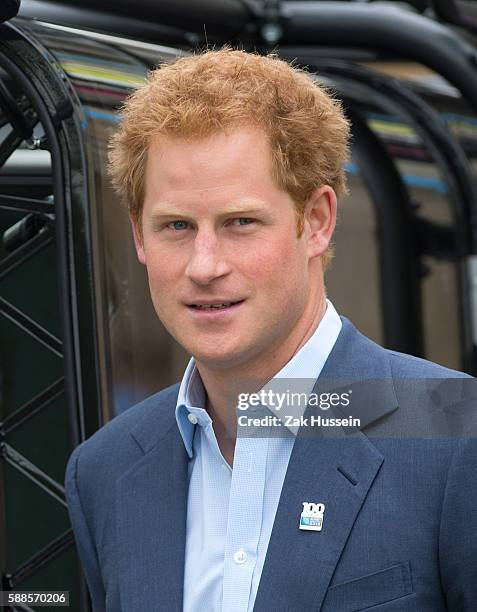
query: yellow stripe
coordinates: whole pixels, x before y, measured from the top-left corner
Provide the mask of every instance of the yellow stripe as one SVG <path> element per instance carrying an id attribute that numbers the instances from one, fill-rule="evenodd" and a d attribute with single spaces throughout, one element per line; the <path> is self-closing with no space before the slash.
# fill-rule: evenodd
<path id="1" fill-rule="evenodd" d="M 106 82 L 136 87 L 143 85 L 146 79 L 146 75 L 142 77 L 117 70 L 105 69 L 100 67 L 81 64 L 73 62 L 63 62 L 62 66 L 64 69 L 70 76 L 84 78 L 97 81 L 108 81 Z"/>
<path id="2" fill-rule="evenodd" d="M 395 134 L 405 136 L 415 137 L 416 133 L 409 126 L 386 122 L 387 121 L 374 120 L 370 120 L 369 124 L 372 128 L 379 132 Z"/>

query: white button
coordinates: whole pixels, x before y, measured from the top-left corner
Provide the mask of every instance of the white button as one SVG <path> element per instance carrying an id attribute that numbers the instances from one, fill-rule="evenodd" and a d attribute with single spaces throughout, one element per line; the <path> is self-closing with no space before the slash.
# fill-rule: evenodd
<path id="1" fill-rule="evenodd" d="M 188 419 L 190 422 L 190 423 L 194 424 L 194 425 L 198 423 L 198 419 L 197 418 L 194 414 L 190 413 L 188 415 Z"/>
<path id="2" fill-rule="evenodd" d="M 241 549 L 236 552 L 235 552 L 233 557 L 234 561 L 238 564 L 242 564 L 246 562 L 247 556 L 244 550 L 242 549 Z"/>

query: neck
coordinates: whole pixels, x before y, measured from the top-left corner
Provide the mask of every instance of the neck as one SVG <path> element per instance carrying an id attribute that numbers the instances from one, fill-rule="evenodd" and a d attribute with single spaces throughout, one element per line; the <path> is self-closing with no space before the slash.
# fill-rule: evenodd
<path id="1" fill-rule="evenodd" d="M 286 339 L 280 342 L 279 346 L 271 347 L 266 355 L 262 354 L 256 359 L 227 370 L 210 368 L 205 364 L 197 362 L 197 367 L 207 394 L 207 410 L 213 422 L 214 431 L 221 451 L 227 461 L 232 464 L 236 438 L 237 424 L 235 407 L 237 400 L 238 393 L 252 393 L 259 390 L 283 368 L 304 345 L 316 330 L 326 311 L 326 296 L 323 288 L 317 300 L 308 305 L 295 327 Z M 251 381 L 244 385 L 242 381 Z M 241 387 L 237 388 L 238 383 Z"/>

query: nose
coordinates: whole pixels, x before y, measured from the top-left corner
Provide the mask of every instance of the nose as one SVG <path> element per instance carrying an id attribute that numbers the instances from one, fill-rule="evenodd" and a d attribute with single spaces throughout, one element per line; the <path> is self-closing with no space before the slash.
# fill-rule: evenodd
<path id="1" fill-rule="evenodd" d="M 221 251 L 219 242 L 214 232 L 206 230 L 202 232 L 199 230 L 194 240 L 192 253 L 185 271 L 186 275 L 190 280 L 199 285 L 206 285 L 211 283 L 212 281 L 225 275 L 231 270 Z"/>

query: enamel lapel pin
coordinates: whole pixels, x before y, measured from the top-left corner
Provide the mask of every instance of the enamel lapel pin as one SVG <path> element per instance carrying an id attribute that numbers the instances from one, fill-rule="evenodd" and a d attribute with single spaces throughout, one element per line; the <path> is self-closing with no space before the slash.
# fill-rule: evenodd
<path id="1" fill-rule="evenodd" d="M 303 502 L 303 510 L 301 514 L 299 528 L 302 530 L 321 531 L 323 524 L 323 517 L 325 509 L 325 505 L 322 503 Z"/>

